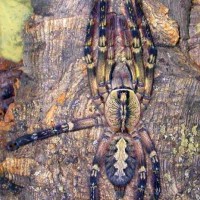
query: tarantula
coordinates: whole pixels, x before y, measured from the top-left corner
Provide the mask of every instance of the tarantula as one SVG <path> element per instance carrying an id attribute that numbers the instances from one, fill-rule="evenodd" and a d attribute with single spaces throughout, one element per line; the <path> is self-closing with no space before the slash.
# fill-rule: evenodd
<path id="1" fill-rule="evenodd" d="M 27 134 L 12 141 L 7 144 L 7 150 L 11 151 L 15 150 L 24 145 L 69 131 L 75 131 L 88 128 L 95 126 L 101 126 L 105 128 L 100 139 L 95 157 L 94 158 L 90 178 L 90 199 L 95 200 L 99 199 L 98 183 L 101 167 L 104 165 L 107 177 L 114 187 L 117 199 L 121 199 L 125 194 L 126 187 L 137 173 L 137 189 L 134 195 L 136 199 L 143 199 L 147 180 L 147 173 L 145 155 L 143 149 L 149 154 L 152 166 L 152 175 L 151 182 L 153 189 L 152 199 L 159 199 L 161 189 L 160 184 L 160 169 L 158 156 L 153 143 L 146 129 L 142 127 L 140 120 L 142 112 L 146 107 L 150 100 L 152 90 L 154 66 L 156 61 L 157 51 L 154 45 L 149 26 L 144 16 L 141 4 L 139 0 L 135 0 L 133 5 L 132 0 L 124 0 L 124 12 L 120 15 L 110 11 L 109 0 L 96 0 L 92 9 L 87 27 L 84 51 L 84 55 L 87 66 L 88 79 L 92 98 L 97 110 L 97 115 L 86 118 L 74 120 L 64 124 L 55 126 L 54 128 L 40 131 L 31 134 Z M 10 189 L 17 190 L 18 186 L 10 182 Z M 98 50 L 95 54 L 95 41 L 98 37 Z M 145 53 L 148 55 L 145 62 L 144 55 Z M 141 46 L 147 47 L 147 50 Z"/>

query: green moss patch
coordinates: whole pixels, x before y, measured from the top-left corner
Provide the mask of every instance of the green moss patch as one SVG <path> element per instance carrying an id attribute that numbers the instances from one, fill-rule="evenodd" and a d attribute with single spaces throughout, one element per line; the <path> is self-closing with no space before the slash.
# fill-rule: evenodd
<path id="1" fill-rule="evenodd" d="M 30 0 L 4 0 L 6 1 L 1 0 L 0 3 L 0 57 L 17 62 L 18 62 L 22 59 L 23 49 L 22 31 L 24 27 L 24 23 L 30 16 L 32 12 L 32 8 L 31 5 Z"/>

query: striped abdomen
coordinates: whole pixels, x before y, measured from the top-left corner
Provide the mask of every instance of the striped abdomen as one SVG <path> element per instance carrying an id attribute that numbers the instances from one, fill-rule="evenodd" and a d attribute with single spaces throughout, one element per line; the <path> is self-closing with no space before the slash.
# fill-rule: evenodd
<path id="1" fill-rule="evenodd" d="M 118 136 L 112 140 L 114 141 L 110 143 L 105 159 L 105 167 L 107 176 L 113 185 L 120 187 L 125 186 L 130 182 L 133 177 L 135 173 L 136 163 L 136 158 L 135 158 L 133 146 L 131 145 L 131 141 L 128 137 Z"/>

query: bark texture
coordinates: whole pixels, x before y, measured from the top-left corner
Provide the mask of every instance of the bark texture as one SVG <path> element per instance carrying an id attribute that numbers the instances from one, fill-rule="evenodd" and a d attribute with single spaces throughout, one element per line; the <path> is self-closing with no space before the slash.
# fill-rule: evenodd
<path id="1" fill-rule="evenodd" d="M 189 0 L 158 0 L 144 0 L 144 9 L 153 30 L 153 35 L 158 48 L 158 54 L 153 96 L 149 106 L 142 116 L 145 125 L 151 133 L 151 137 L 155 142 L 161 163 L 161 173 L 162 194 L 161 199 L 165 200 L 174 199 L 192 200 L 200 199 L 199 192 L 198 171 L 199 163 L 198 148 L 200 129 L 200 73 L 197 66 L 191 62 L 188 51 L 189 23 L 191 4 Z M 16 108 L 14 113 L 16 124 L 12 131 L 6 134 L 7 141 L 17 138 L 26 132 L 30 133 L 37 130 L 65 122 L 69 119 L 85 117 L 94 113 L 94 107 L 90 99 L 86 70 L 86 65 L 82 58 L 86 24 L 93 1 L 83 0 L 32 0 L 35 14 L 27 25 L 24 35 L 25 44 L 24 55 L 24 74 L 21 80 L 21 86 L 16 98 Z M 9 153 L 5 151 L 0 155 L 1 167 L 7 171 L 7 176 L 14 174 L 11 178 L 17 183 L 21 183 L 24 187 L 23 191 L 17 196 L 7 192 L 0 194 L 2 200 L 11 199 L 15 200 L 19 199 L 34 200 L 40 199 L 84 200 L 89 199 L 89 174 L 99 135 L 102 130 L 101 128 L 92 128 L 91 130 L 87 130 L 64 134 L 26 146 L 15 152 Z M 100 192 L 102 200 L 110 200 L 115 199 L 113 186 L 107 180 L 103 169 L 100 181 Z M 125 200 L 132 199 L 135 188 L 134 180 L 127 189 Z M 146 193 L 146 199 L 148 199 L 150 190 L 148 186 Z M 180 28 L 180 39 L 179 36 L 176 21 Z M 169 18 L 167 14 L 167 7 L 169 11 Z M 167 25 L 162 27 L 162 23 Z"/>

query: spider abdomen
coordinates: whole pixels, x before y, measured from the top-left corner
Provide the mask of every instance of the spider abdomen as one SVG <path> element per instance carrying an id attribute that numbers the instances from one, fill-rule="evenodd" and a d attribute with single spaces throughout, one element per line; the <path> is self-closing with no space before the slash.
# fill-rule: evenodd
<path id="1" fill-rule="evenodd" d="M 134 131 L 134 129 L 138 122 L 140 118 L 140 104 L 138 99 L 133 90 L 127 89 L 116 89 L 112 91 L 111 92 L 106 100 L 105 109 L 105 116 L 108 123 L 112 131 L 117 132 L 123 132 L 130 133 Z"/>
<path id="2" fill-rule="evenodd" d="M 114 141 L 110 143 L 105 159 L 105 167 L 107 176 L 111 183 L 116 186 L 120 187 L 125 186 L 130 182 L 133 177 L 135 173 L 136 165 L 136 159 L 134 154 L 134 150 L 130 140 L 125 137 L 121 136 L 122 137 L 118 136 Z"/>

